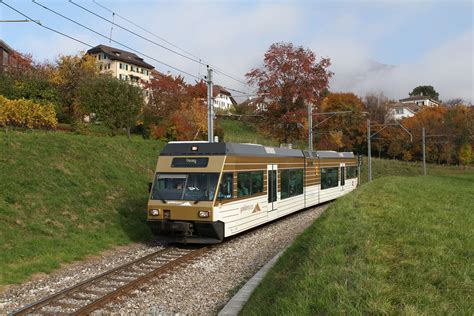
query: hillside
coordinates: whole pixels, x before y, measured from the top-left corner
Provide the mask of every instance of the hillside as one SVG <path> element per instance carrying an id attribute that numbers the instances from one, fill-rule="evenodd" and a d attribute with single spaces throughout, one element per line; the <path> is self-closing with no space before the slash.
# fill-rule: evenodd
<path id="1" fill-rule="evenodd" d="M 59 267 L 61 263 L 80 259 L 117 245 L 148 239 L 151 235 L 144 221 L 147 197 L 147 183 L 151 181 L 153 172 L 162 143 L 134 138 L 130 141 L 123 137 L 103 137 L 76 135 L 58 132 L 33 131 L 35 132 L 9 132 L 0 134 L 0 220 L 1 224 L 0 239 L 0 285 L 24 281 L 32 274 L 38 272 L 49 272 Z"/>
<path id="2" fill-rule="evenodd" d="M 253 294 L 243 310 L 242 315 L 261 315 L 261 310 L 270 315 L 363 314 L 471 314 L 474 309 L 472 259 L 474 217 L 472 211 L 474 171 L 458 173 L 442 172 L 443 175 L 423 177 L 392 176 L 377 179 L 331 204 L 323 216 L 301 235 L 284 254 Z"/>

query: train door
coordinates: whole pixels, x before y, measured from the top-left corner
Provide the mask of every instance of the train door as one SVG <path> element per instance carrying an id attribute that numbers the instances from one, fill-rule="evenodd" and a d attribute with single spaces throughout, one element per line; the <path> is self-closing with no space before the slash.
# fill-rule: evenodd
<path id="1" fill-rule="evenodd" d="M 268 206 L 268 210 L 269 214 L 277 209 L 277 203 L 278 195 L 277 197 L 278 187 L 277 189 L 278 183 L 278 167 L 275 163 L 271 165 L 267 165 L 267 176 Z"/>
<path id="2" fill-rule="evenodd" d="M 345 163 L 341 163 L 340 166 L 340 178 L 341 176 L 340 181 L 340 183 L 342 191 L 344 191 L 345 181 Z"/>

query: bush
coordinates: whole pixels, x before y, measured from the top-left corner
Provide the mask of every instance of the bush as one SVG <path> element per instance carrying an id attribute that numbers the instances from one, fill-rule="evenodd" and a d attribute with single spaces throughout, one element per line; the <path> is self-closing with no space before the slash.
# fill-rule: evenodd
<path id="1" fill-rule="evenodd" d="M 56 113 L 52 104 L 42 105 L 26 99 L 12 100 L 6 98 L 0 95 L 0 126 L 13 126 L 31 128 L 39 128 L 43 127 L 50 128 L 56 128 L 57 122 Z"/>

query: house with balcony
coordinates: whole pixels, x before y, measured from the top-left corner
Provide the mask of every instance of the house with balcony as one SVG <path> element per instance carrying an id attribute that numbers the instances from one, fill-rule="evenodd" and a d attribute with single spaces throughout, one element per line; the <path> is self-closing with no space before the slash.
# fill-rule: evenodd
<path id="1" fill-rule="evenodd" d="M 109 73 L 115 78 L 126 81 L 144 88 L 146 84 L 150 82 L 152 75 L 153 66 L 145 62 L 144 59 L 134 53 L 111 47 L 104 45 L 99 45 L 88 50 L 87 54 L 96 57 L 100 71 L 104 73 Z"/>

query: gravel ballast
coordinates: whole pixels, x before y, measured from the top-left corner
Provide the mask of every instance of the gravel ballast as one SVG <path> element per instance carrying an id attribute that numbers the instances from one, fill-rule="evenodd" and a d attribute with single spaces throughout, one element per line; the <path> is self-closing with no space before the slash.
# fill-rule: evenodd
<path id="1" fill-rule="evenodd" d="M 180 266 L 164 277 L 154 279 L 106 306 L 97 313 L 148 313 L 152 314 L 169 313 L 202 314 L 216 314 L 240 287 L 249 279 L 268 261 L 280 251 L 286 247 L 326 209 L 327 204 L 302 211 L 232 238 L 216 246 L 209 252 L 190 263 Z M 163 245 L 134 245 L 108 253 L 102 257 L 85 262 L 72 264 L 48 276 L 44 276 L 21 285 L 10 287 L 0 295 L 0 314 L 8 313 L 72 285 L 127 262 L 163 248 Z"/>

